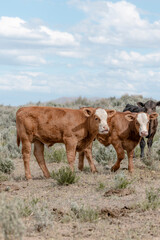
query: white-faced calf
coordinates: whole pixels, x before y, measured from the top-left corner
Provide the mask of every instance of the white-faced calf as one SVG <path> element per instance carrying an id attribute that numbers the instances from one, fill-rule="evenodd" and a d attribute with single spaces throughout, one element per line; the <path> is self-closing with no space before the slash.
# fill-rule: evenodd
<path id="1" fill-rule="evenodd" d="M 44 158 L 44 144 L 51 146 L 56 143 L 64 143 L 66 148 L 67 158 L 71 169 L 73 170 L 74 166 L 76 151 L 83 151 L 94 139 L 98 134 L 108 134 L 109 128 L 107 121 L 108 116 L 114 115 L 116 110 L 110 110 L 110 112 L 106 112 L 104 109 L 100 108 L 94 109 L 96 108 L 69 109 L 64 108 L 42 107 L 23 107 L 18 110 L 16 115 L 17 137 L 17 141 L 18 147 L 21 141 L 22 143 L 22 152 L 25 170 L 25 175 L 27 179 L 31 179 L 30 165 L 29 167 L 31 148 L 31 144 L 34 143 L 34 154 L 40 167 L 42 170 L 45 177 L 50 177 L 50 174 L 46 166 Z"/>
<path id="2" fill-rule="evenodd" d="M 117 171 L 119 169 L 121 161 L 123 160 L 125 156 L 125 152 L 124 151 L 126 150 L 128 157 L 128 169 L 131 173 L 133 170 L 133 153 L 134 149 L 137 145 L 143 136 L 148 136 L 149 122 L 152 118 L 152 120 L 157 119 L 158 115 L 157 113 L 153 113 L 149 115 L 146 113 L 130 113 L 126 112 L 122 113 L 120 112 L 116 112 L 116 114 L 112 117 L 108 123 L 110 129 L 108 134 L 104 135 L 102 134 L 98 134 L 97 137 L 98 141 L 104 145 L 104 146 L 108 146 L 112 144 L 116 151 L 117 155 L 117 159 L 116 163 L 112 166 L 111 170 L 113 171 Z M 96 171 L 96 168 L 92 159 L 92 142 L 85 150 L 79 153 L 79 169 L 81 170 L 83 169 L 84 161 L 85 154 L 90 165 L 92 171 Z"/>

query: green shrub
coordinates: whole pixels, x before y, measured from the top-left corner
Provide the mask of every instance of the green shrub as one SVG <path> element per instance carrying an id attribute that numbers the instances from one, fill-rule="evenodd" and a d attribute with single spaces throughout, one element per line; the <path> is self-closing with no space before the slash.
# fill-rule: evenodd
<path id="1" fill-rule="evenodd" d="M 70 168 L 68 167 L 62 167 L 58 172 L 54 172 L 54 170 L 51 174 L 51 177 L 56 180 L 57 180 L 58 184 L 61 185 L 67 185 L 75 183 L 78 179 L 76 176 L 75 172 L 72 172 Z"/>
<path id="2" fill-rule="evenodd" d="M 0 171 L 4 173 L 10 174 L 14 169 L 14 164 L 12 160 L 8 158 L 4 159 L 0 158 Z"/>
<path id="3" fill-rule="evenodd" d="M 125 189 L 130 183 L 131 185 L 131 181 L 129 181 L 125 175 L 121 173 L 119 175 L 118 173 L 115 177 L 115 189 Z"/>
<path id="4" fill-rule="evenodd" d="M 106 189 L 105 188 L 105 184 L 101 182 L 99 182 L 97 189 L 98 191 Z"/>

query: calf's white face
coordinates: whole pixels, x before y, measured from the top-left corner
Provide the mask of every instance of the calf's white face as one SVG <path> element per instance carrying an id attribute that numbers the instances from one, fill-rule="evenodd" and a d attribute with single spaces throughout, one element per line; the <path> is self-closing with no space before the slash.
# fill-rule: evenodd
<path id="1" fill-rule="evenodd" d="M 142 137 L 144 137 L 148 135 L 148 124 L 149 120 L 147 114 L 145 113 L 138 113 L 137 118 L 137 120 L 140 126 L 139 129 L 139 135 Z"/>
<path id="2" fill-rule="evenodd" d="M 109 127 L 107 121 L 107 113 L 104 109 L 98 108 L 95 113 L 95 114 L 99 119 L 99 133 L 102 134 L 107 134 L 109 131 Z"/>

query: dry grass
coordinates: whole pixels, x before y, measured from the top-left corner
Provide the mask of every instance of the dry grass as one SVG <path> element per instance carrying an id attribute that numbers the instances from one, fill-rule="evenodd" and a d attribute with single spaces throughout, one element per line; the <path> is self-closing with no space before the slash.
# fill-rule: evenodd
<path id="1" fill-rule="evenodd" d="M 135 171 L 132 177 L 127 170 L 121 170 L 127 163 L 127 161 L 122 162 L 122 168 L 116 173 L 112 173 L 108 170 L 105 170 L 101 165 L 97 164 L 98 173 L 94 174 L 86 172 L 81 172 L 76 169 L 76 174 L 79 178 L 79 182 L 66 186 L 61 186 L 57 184 L 56 180 L 43 178 L 42 173 L 35 160 L 31 160 L 31 170 L 34 179 L 28 182 L 24 180 L 22 171 L 23 167 L 23 161 L 17 159 L 15 163 L 15 169 L 10 180 L 3 182 L 4 187 L 1 192 L 6 191 L 8 199 L 13 200 L 16 196 L 23 204 L 22 219 L 26 230 L 23 237 L 24 240 L 49 240 L 53 239 L 62 240 L 78 239 L 87 240 L 95 240 L 99 239 L 110 240 L 117 240 L 132 239 L 158 239 L 160 234 L 159 223 L 159 214 L 160 208 L 158 204 L 155 211 L 152 207 L 144 209 L 140 208 L 140 204 L 143 205 L 146 200 L 146 189 L 150 192 L 151 185 L 157 189 L 160 184 L 160 171 L 150 171 L 139 159 L 135 159 Z M 115 178 L 120 175 L 125 176 L 124 179 L 132 182 L 131 186 L 134 190 L 133 192 L 127 187 L 125 188 L 115 189 Z M 48 167 L 51 172 L 54 169 L 57 173 L 62 167 L 69 166 L 62 162 L 60 163 L 49 163 Z M 108 189 L 112 189 L 112 192 L 105 194 Z M 151 199 L 154 194 L 150 193 L 148 198 Z"/>

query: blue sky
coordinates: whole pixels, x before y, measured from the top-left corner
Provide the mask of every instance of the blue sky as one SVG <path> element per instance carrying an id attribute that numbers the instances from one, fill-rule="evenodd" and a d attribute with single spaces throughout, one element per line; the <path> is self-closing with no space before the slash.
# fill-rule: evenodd
<path id="1" fill-rule="evenodd" d="M 21 105 L 30 102 L 47 101 L 62 97 L 109 97 L 114 96 L 119 97 L 125 94 L 141 94 L 146 97 L 150 97 L 159 100 L 160 92 L 160 1 L 156 0 L 105 1 L 95 0 L 17 0 L 12 1 L 6 0 L 1 3 L 0 14 L 0 104 Z"/>

